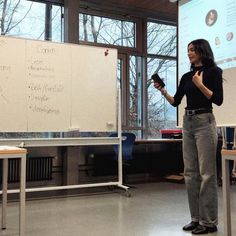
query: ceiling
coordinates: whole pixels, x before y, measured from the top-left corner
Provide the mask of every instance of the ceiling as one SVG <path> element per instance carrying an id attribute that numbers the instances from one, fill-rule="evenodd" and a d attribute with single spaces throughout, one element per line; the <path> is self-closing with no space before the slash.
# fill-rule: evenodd
<path id="1" fill-rule="evenodd" d="M 177 2 L 173 3 L 168 0 L 80 0 L 80 5 L 82 8 L 94 10 L 106 11 L 115 13 L 120 14 L 128 15 L 131 17 L 145 17 L 153 19 L 157 19 L 169 21 L 177 22 L 177 18 L 178 12 Z"/>

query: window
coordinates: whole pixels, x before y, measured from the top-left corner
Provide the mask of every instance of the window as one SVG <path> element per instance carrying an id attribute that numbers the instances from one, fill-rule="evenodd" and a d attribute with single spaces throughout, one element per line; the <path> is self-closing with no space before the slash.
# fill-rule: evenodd
<path id="1" fill-rule="evenodd" d="M 147 109 L 148 115 L 148 132 L 147 134 L 148 138 L 160 138 L 160 129 L 167 129 L 176 128 L 176 108 L 170 105 L 163 96 L 162 96 L 160 92 L 155 89 L 151 80 L 152 79 L 147 80 L 148 105 Z M 164 79 L 168 93 L 174 94 L 176 89 L 176 61 L 167 60 L 163 59 L 158 59 L 148 58 L 148 62 L 147 66 L 148 70 L 148 78 L 150 78 L 152 74 L 156 73 L 156 69 L 160 67 L 158 71 L 159 76 Z"/>
<path id="2" fill-rule="evenodd" d="M 135 45 L 135 23 L 133 22 L 126 21 L 97 16 L 90 15 L 84 14 L 79 14 L 79 40 L 82 41 L 97 43 L 117 45 L 117 46 L 134 47 Z"/>
<path id="3" fill-rule="evenodd" d="M 51 21 L 52 27 L 51 25 L 52 30 L 51 41 L 56 42 L 63 42 L 64 40 L 64 27 L 63 8 L 59 6 L 52 5 L 52 16 Z"/>
<path id="4" fill-rule="evenodd" d="M 176 88 L 176 73 L 177 75 L 176 68 L 176 26 L 152 22 L 148 22 L 147 27 L 147 50 L 148 54 L 147 63 L 147 130 L 146 137 L 151 138 L 160 138 L 160 129 L 169 129 L 176 128 L 176 108 L 170 105 L 162 95 L 154 87 L 152 82 L 150 78 L 153 73 L 158 73 L 160 77 L 164 79 L 165 84 L 169 94 L 174 95 Z"/>
<path id="5" fill-rule="evenodd" d="M 142 96 L 142 87 L 143 89 L 142 83 L 143 79 L 142 77 L 143 73 L 142 62 L 142 57 L 132 56 L 130 56 L 129 65 L 129 116 L 129 124 L 128 126 L 132 128 L 137 128 L 142 126 L 142 107 L 143 105 L 142 100 L 143 102 Z"/>
<path id="6" fill-rule="evenodd" d="M 54 5 L 35 2 L 28 1 L 24 0 L 18 1 L 15 0 L 11 1 L 4 0 L 0 2 L 0 31 L 1 35 L 8 35 L 27 38 L 44 40 L 47 39 L 54 41 L 61 42 L 63 37 L 62 36 L 62 7 Z"/>
<path id="7" fill-rule="evenodd" d="M 148 22 L 147 27 L 147 48 L 148 54 L 152 54 L 166 56 L 176 56 L 176 41 L 177 39 L 176 26 L 173 26 L 165 24 L 160 23 Z"/>

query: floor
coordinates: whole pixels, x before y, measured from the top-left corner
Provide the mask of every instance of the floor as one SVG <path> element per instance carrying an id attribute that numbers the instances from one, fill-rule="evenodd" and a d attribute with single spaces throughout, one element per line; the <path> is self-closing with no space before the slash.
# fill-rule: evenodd
<path id="1" fill-rule="evenodd" d="M 187 236 L 192 234 L 182 231 L 182 226 L 190 221 L 185 188 L 184 184 L 162 182 L 157 183 L 137 184 L 136 187 L 131 189 L 132 195 L 129 199 L 122 190 L 108 190 L 98 194 L 84 194 L 67 197 L 42 200 L 31 200 L 26 202 L 26 236 L 111 236 Z M 18 235 L 18 202 L 10 202 L 7 209 L 7 229 L 3 231 L 0 230 L 0 235 L 9 236 L 13 236 Z M 236 185 L 231 186 L 232 208 L 232 222 L 233 228 L 232 235 L 236 235 Z M 223 236 L 222 195 L 222 190 L 219 186 L 219 220 L 218 233 L 208 234 L 214 236 Z"/>

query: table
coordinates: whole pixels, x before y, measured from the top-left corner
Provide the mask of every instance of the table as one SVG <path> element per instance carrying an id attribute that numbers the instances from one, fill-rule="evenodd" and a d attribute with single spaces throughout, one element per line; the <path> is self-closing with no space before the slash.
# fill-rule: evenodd
<path id="1" fill-rule="evenodd" d="M 227 236 L 231 236 L 232 234 L 231 224 L 231 220 L 230 193 L 230 176 L 229 165 L 229 161 L 232 160 L 236 161 L 236 150 L 226 150 L 222 149 L 221 151 L 222 157 L 222 178 L 223 198 L 223 208 L 224 228 L 224 235 Z"/>
<path id="2" fill-rule="evenodd" d="M 95 137 L 61 138 L 44 138 L 22 139 L 4 139 L 0 140 L 0 144 L 10 144 L 14 146 L 29 147 L 54 147 L 52 146 L 61 147 L 86 146 L 113 145 L 118 145 L 120 150 L 119 154 L 118 163 L 118 181 L 112 181 L 101 183 L 74 184 L 69 184 L 61 186 L 49 186 L 45 187 L 27 188 L 25 192 L 51 191 L 58 190 L 73 189 L 82 188 L 97 187 L 112 186 L 116 186 L 126 191 L 126 196 L 130 197 L 129 187 L 124 185 L 122 179 L 122 156 L 121 147 L 122 149 L 121 140 L 121 136 L 116 137 Z M 19 190 L 14 189 L 7 192 L 9 193 L 18 193 Z M 118 125 L 119 129 L 118 133 L 122 134 L 121 133 L 120 125 Z M 117 123 L 120 124 L 120 122 Z"/>
<path id="3" fill-rule="evenodd" d="M 8 174 L 8 159 L 11 158 L 20 158 L 20 200 L 19 219 L 19 234 L 20 236 L 24 236 L 25 234 L 25 196 L 26 174 L 26 156 L 27 150 L 23 148 L 20 148 L 12 146 L 0 146 L 0 159 L 3 159 L 3 173 L 2 194 L 2 229 L 6 229 L 6 212 L 7 202 Z"/>

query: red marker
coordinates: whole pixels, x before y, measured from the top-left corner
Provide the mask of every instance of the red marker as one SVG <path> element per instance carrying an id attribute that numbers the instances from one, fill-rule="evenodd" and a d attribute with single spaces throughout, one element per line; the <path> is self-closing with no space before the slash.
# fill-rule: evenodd
<path id="1" fill-rule="evenodd" d="M 104 53 L 106 57 L 109 53 L 109 49 L 106 49 Z"/>

